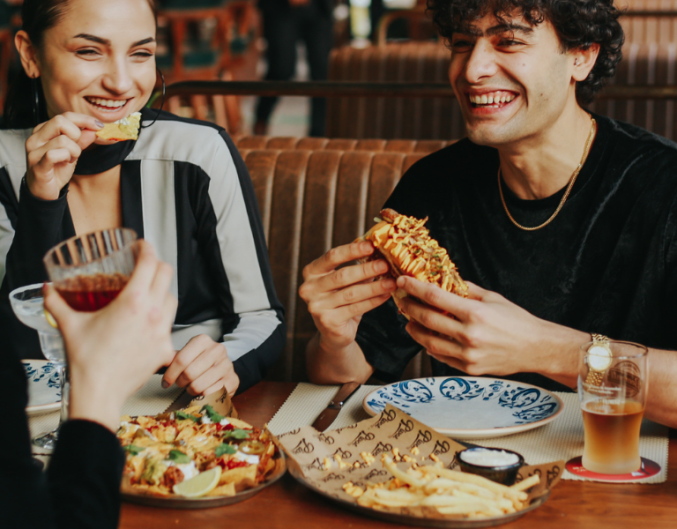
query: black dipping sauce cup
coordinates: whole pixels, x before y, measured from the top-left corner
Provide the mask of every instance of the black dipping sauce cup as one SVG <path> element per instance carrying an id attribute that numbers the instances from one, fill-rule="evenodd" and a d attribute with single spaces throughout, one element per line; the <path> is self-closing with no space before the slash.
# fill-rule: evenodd
<path id="1" fill-rule="evenodd" d="M 519 470 L 524 463 L 524 459 L 521 454 L 510 450 L 479 447 L 472 447 L 456 453 L 456 460 L 463 472 L 475 474 L 496 482 L 509 486 L 514 484 Z M 518 458 L 518 462 L 505 466 L 483 466 L 467 462 L 463 458 L 463 454 L 478 450 L 488 450 L 498 452 L 503 452 L 516 455 Z"/>

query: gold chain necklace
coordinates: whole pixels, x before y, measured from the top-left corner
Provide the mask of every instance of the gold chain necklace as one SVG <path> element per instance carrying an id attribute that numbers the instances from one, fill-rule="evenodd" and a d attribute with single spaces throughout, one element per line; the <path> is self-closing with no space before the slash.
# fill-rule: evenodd
<path id="1" fill-rule="evenodd" d="M 591 118 L 592 122 L 591 129 L 586 142 L 584 152 L 580 162 L 570 178 L 567 188 L 555 212 L 543 223 L 534 227 L 525 227 L 517 222 L 510 213 L 506 203 L 502 189 L 501 178 L 501 169 L 499 163 L 498 176 L 498 185 L 501 200 L 506 213 L 509 218 L 515 226 L 525 231 L 533 231 L 541 229 L 551 223 L 560 212 L 569 196 L 577 177 L 581 170 L 583 165 L 587 159 L 596 128 L 596 122 L 594 118 Z"/>

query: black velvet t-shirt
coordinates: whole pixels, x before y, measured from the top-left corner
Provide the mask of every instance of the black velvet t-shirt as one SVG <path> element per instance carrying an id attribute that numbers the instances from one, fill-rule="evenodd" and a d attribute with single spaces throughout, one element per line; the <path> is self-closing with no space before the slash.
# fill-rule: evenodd
<path id="1" fill-rule="evenodd" d="M 447 250 L 463 278 L 507 298 L 539 318 L 582 331 L 638 342 L 654 348 L 677 349 L 677 144 L 633 126 L 595 115 L 599 127 L 593 146 L 564 207 L 551 224 L 539 230 L 528 232 L 517 228 L 507 216 L 500 199 L 497 177 L 499 158 L 496 149 L 475 145 L 466 138 L 419 161 L 406 173 L 385 205 L 403 214 L 429 219 L 430 234 Z M 388 381 L 397 380 L 421 347 L 405 331 L 406 320 L 397 311 L 392 300 L 364 316 L 358 330 L 357 341 L 378 378 Z M 549 218 L 561 200 L 564 190 L 541 200 L 521 200 L 503 183 L 506 204 L 516 221 L 525 226 L 537 226 Z M 535 373 L 523 373 L 508 377 L 550 389 L 565 389 L 562 385 Z M 458 371 L 431 358 L 434 375 L 459 375 Z M 537 365 L 539 351 L 532 351 Z"/>

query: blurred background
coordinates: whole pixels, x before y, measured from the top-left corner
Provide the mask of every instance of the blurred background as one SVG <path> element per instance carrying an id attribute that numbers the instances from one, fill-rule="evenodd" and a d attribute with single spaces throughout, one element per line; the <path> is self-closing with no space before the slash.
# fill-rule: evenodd
<path id="1" fill-rule="evenodd" d="M 157 63 L 169 84 L 194 80 L 311 80 L 446 83 L 449 52 L 437 39 L 422 0 L 160 0 Z M 333 138 L 356 138 L 457 139 L 463 135 L 463 124 L 458 106 L 452 98 L 332 98 L 326 100 L 294 97 L 269 98 L 197 95 L 171 98 L 164 107 L 179 115 L 214 121 L 236 135 L 251 134 L 274 136 L 317 136 Z M 677 85 L 677 0 L 621 0 L 620 6 L 626 10 L 622 19 L 626 34 L 624 56 L 612 85 L 637 87 Z M 593 111 L 636 124 L 672 139 L 677 139 L 674 99 L 635 96 L 631 98 L 602 98 L 591 105 Z M 13 34 L 20 26 L 20 0 L 0 0 L 0 103 L 18 65 L 13 47 Z"/>

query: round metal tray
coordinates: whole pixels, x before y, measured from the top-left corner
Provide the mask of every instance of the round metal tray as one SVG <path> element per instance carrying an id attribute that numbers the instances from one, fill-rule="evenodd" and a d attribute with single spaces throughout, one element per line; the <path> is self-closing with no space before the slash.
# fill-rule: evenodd
<path id="1" fill-rule="evenodd" d="M 239 492 L 232 496 L 221 496 L 197 498 L 185 498 L 177 496 L 169 496 L 165 497 L 147 494 L 137 494 L 126 491 L 122 491 L 121 496 L 123 500 L 132 503 L 153 507 L 183 509 L 201 509 L 219 507 L 241 502 L 246 500 L 258 494 L 260 491 L 278 481 L 286 473 L 286 456 L 280 450 L 277 467 L 267 480 L 256 487 Z"/>
<path id="2" fill-rule="evenodd" d="M 472 519 L 451 518 L 428 518 L 381 511 L 360 505 L 331 495 L 314 487 L 302 477 L 292 465 L 289 469 L 290 474 L 300 483 L 317 493 L 353 512 L 373 518 L 394 523 L 423 527 L 463 529 L 491 527 L 509 523 L 540 507 L 549 497 L 550 491 L 534 499 L 529 506 L 518 512 L 496 517 Z"/>

